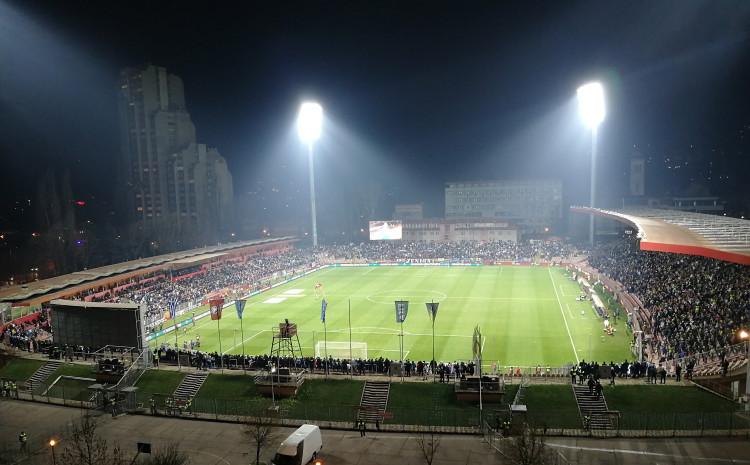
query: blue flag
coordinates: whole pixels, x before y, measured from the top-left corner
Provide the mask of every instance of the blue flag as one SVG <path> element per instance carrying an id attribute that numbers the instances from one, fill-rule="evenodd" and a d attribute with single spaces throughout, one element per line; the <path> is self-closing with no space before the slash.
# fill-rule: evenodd
<path id="1" fill-rule="evenodd" d="M 235 305 L 237 313 L 239 319 L 242 319 L 242 317 L 244 309 L 246 302 L 247 301 L 243 299 L 239 299 L 235 301 Z"/>
<path id="2" fill-rule="evenodd" d="M 176 310 L 178 303 L 177 299 L 175 298 L 170 298 L 168 301 L 170 319 L 175 320 L 176 314 Z"/>
<path id="3" fill-rule="evenodd" d="M 395 301 L 396 317 L 396 323 L 403 323 L 407 317 L 408 309 L 408 301 Z"/>
<path id="4" fill-rule="evenodd" d="M 321 309 L 321 322 L 325 323 L 326 319 L 326 313 L 327 303 L 325 299 L 322 300 Z"/>

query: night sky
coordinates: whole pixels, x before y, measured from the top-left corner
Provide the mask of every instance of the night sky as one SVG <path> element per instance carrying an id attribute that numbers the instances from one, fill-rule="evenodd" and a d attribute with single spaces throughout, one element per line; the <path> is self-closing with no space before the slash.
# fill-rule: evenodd
<path id="1" fill-rule="evenodd" d="M 442 216 L 442 183 L 446 180 L 553 176 L 563 178 L 567 201 L 582 203 L 587 198 L 588 139 L 575 114 L 574 98 L 577 85 L 596 77 L 607 86 L 608 117 L 601 130 L 601 163 L 604 198 L 615 201 L 624 189 L 623 168 L 635 148 L 661 163 L 663 158 L 717 157 L 719 168 L 733 175 L 723 189 L 712 184 L 711 190 L 725 196 L 745 187 L 736 177 L 748 175 L 747 152 L 750 122 L 750 1 L 679 1 L 425 2 L 408 1 L 336 2 L 148 2 L 0 1 L 0 139 L 2 207 L 33 194 L 39 173 L 47 168 L 72 170 L 75 195 L 111 203 L 114 162 L 119 150 L 116 97 L 118 71 L 123 67 L 151 62 L 183 77 L 188 105 L 200 142 L 219 148 L 233 173 L 238 203 L 248 202 L 247 192 L 279 189 L 279 199 L 266 201 L 278 214 L 306 221 L 306 158 L 292 131 L 297 105 L 306 96 L 320 100 L 330 121 L 317 153 L 322 219 L 348 207 L 346 197 L 372 183 L 380 185 L 387 199 L 377 207 L 386 216 L 392 202 L 424 201 L 429 215 Z M 660 174 L 649 179 L 650 188 L 664 187 Z"/>

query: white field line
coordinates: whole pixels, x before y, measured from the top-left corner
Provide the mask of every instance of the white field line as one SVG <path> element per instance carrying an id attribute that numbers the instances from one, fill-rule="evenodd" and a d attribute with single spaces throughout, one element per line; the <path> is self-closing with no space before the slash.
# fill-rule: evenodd
<path id="1" fill-rule="evenodd" d="M 572 318 L 574 318 L 574 316 L 571 311 L 568 302 L 567 304 L 567 301 L 565 305 L 569 315 Z"/>
<path id="2" fill-rule="evenodd" d="M 352 334 L 366 335 L 370 334 L 375 335 L 390 335 L 397 336 L 401 334 L 398 330 L 390 331 L 361 331 L 352 329 Z M 443 334 L 435 334 L 435 337 L 453 337 L 470 338 L 473 336 L 467 335 Z M 403 335 L 414 336 L 432 336 L 432 333 L 415 333 L 404 331 Z M 329 330 L 326 332 L 337 333 L 348 333 L 348 328 L 339 329 Z"/>
<path id="3" fill-rule="evenodd" d="M 578 355 L 574 344 L 565 313 L 558 295 L 556 286 L 550 268 L 548 268 L 548 272 L 552 285 L 554 291 L 556 296 L 561 313 L 563 317 L 567 333 L 569 337 L 570 342 L 573 349 L 576 360 L 576 364 L 580 362 L 580 359 Z"/>
<path id="4" fill-rule="evenodd" d="M 650 452 L 639 450 L 589 447 L 575 446 L 562 444 L 548 443 L 547 445 L 551 447 L 558 448 L 584 451 L 599 452 L 610 454 L 625 454 L 658 457 L 673 457 L 682 459 L 686 456 L 673 454 L 654 452 Z M 750 463 L 750 460 L 712 457 L 699 457 L 691 456 L 690 460 L 702 460 L 735 463 Z"/>
<path id="5" fill-rule="evenodd" d="M 448 296 L 441 300 L 486 300 L 509 301 L 553 301 L 556 300 L 551 298 L 523 297 L 492 297 L 470 296 Z M 326 296 L 332 297 L 367 298 L 378 294 L 348 294 L 330 293 Z M 386 305 L 393 305 L 390 301 Z M 425 291 L 425 295 L 429 292 Z"/>
<path id="6" fill-rule="evenodd" d="M 221 355 L 225 354 L 233 349 L 242 345 L 243 343 L 248 341 L 265 332 L 272 331 L 270 330 L 262 330 L 245 339 L 240 342 L 240 343 L 236 344 L 228 349 L 224 350 Z"/>

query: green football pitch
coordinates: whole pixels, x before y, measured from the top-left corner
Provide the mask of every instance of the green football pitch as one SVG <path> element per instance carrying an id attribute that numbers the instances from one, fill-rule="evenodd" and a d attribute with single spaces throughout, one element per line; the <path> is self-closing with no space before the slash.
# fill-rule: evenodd
<path id="1" fill-rule="evenodd" d="M 297 324 L 303 355 L 323 354 L 326 339 L 329 355 L 342 358 L 349 355 L 349 303 L 351 307 L 351 335 L 355 357 L 362 355 L 364 345 L 368 357 L 400 358 L 400 325 L 396 323 L 394 300 L 409 300 L 409 312 L 403 327 L 404 359 L 429 361 L 432 356 L 432 325 L 424 303 L 432 301 L 440 303 L 435 323 L 435 356 L 438 361 L 470 360 L 472 356 L 472 336 L 475 325 L 480 325 L 483 337 L 483 366 L 560 366 L 580 360 L 617 361 L 632 358 L 629 351 L 630 337 L 622 320 L 618 321 L 615 337 L 604 335 L 602 320 L 597 317 L 589 301 L 576 301 L 580 286 L 568 278 L 563 269 L 520 266 L 439 267 L 403 266 L 375 266 L 370 267 L 329 267 L 248 299 L 241 326 L 233 305 L 225 308 L 220 322 L 205 317 L 178 334 L 179 345 L 200 335 L 201 351 L 219 351 L 219 324 L 223 354 L 265 354 L 270 353 L 273 329 L 286 319 Z M 327 300 L 326 332 L 320 318 L 322 297 Z M 174 334 L 168 334 L 151 343 L 175 343 Z M 322 283 L 322 289 L 315 293 L 315 283 Z"/>

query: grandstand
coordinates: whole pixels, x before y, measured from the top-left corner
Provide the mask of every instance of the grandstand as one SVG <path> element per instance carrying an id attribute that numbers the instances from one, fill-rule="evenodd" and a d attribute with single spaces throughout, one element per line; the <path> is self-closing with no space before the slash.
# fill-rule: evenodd
<path id="1" fill-rule="evenodd" d="M 736 218 L 681 211 L 638 207 L 615 210 L 608 210 L 586 207 L 570 207 L 573 212 L 595 215 L 612 219 L 630 225 L 637 229 L 641 250 L 645 250 L 703 256 L 750 266 L 750 221 Z"/>
<path id="2" fill-rule="evenodd" d="M 158 364 L 207 369 L 243 369 L 263 372 L 270 364 L 271 328 L 286 317 L 297 323 L 302 355 L 276 355 L 274 364 L 318 374 L 326 364 L 331 374 L 390 375 L 392 363 L 400 362 L 399 331 L 394 320 L 393 301 L 409 300 L 412 310 L 405 323 L 403 372 L 426 379 L 429 374 L 450 380 L 475 375 L 479 368 L 472 355 L 471 332 L 476 323 L 482 325 L 482 371 L 503 377 L 566 378 L 573 369 L 596 377 L 651 378 L 651 372 L 705 380 L 705 386 L 735 400 L 744 389 L 745 349 L 733 335 L 749 324 L 746 304 L 750 299 L 748 277 L 745 266 L 707 257 L 643 251 L 643 241 L 657 237 L 646 228 L 639 235 L 599 246 L 587 254 L 561 242 L 413 243 L 392 242 L 323 247 L 313 250 L 292 248 L 292 238 L 243 244 L 219 251 L 200 250 L 146 263 L 119 274 L 96 270 L 89 281 L 75 283 L 79 277 L 38 284 L 31 290 L 6 291 L 3 298 L 45 306 L 46 298 L 63 294 L 70 299 L 93 302 L 135 302 L 146 306 L 151 349 Z M 48 330 L 31 321 L 9 327 L 11 344 L 37 351 L 49 347 Z M 441 304 L 435 324 L 435 360 L 432 364 L 432 329 L 421 305 L 432 300 Z M 224 318 L 217 322 L 209 319 L 206 301 L 216 295 L 225 298 Z M 236 318 L 232 299 L 247 299 L 244 319 Z M 321 325 L 320 299 L 328 302 L 327 325 Z M 171 298 L 179 302 L 174 318 L 165 311 Z M 67 352 L 52 345 L 49 354 L 60 357 Z M 647 220 L 631 218 L 628 224 L 647 225 Z M 82 347 L 82 354 L 95 352 L 99 347 Z"/>

